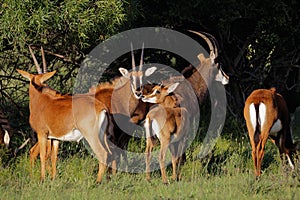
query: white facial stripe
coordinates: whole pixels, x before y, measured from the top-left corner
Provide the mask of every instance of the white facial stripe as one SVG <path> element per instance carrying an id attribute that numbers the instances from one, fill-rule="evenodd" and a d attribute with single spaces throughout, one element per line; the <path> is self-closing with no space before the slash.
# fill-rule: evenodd
<path id="1" fill-rule="evenodd" d="M 224 76 L 223 72 L 220 70 L 218 70 L 218 72 L 215 78 L 216 81 L 220 82 L 224 85 L 228 84 L 229 82 L 228 78 Z"/>
<path id="2" fill-rule="evenodd" d="M 142 79 L 143 81 L 143 76 L 141 76 L 143 75 L 139 76 L 140 86 L 141 87 L 143 83 Z"/>
<path id="3" fill-rule="evenodd" d="M 157 99 L 156 95 L 155 95 L 157 91 L 157 89 L 155 89 L 152 93 L 148 95 L 143 97 L 142 100 L 143 102 L 156 103 Z"/>
<path id="4" fill-rule="evenodd" d="M 148 97 L 150 98 L 145 97 L 147 98 L 144 97 L 142 100 L 143 102 L 156 103 L 157 103 L 157 99 L 155 95 L 154 97 Z"/>
<path id="5" fill-rule="evenodd" d="M 135 89 L 134 85 L 131 84 L 131 89 L 133 94 L 135 95 Z"/>
<path id="6" fill-rule="evenodd" d="M 152 93 L 151 96 L 155 96 L 158 90 L 159 89 L 155 89 Z"/>
<path id="7" fill-rule="evenodd" d="M 133 85 L 132 86 L 134 90 L 136 90 L 136 77 L 134 76 L 132 76 L 133 82 L 132 80 L 133 84 L 132 82 Z M 134 91 L 134 92 L 135 92 L 136 91 Z"/>

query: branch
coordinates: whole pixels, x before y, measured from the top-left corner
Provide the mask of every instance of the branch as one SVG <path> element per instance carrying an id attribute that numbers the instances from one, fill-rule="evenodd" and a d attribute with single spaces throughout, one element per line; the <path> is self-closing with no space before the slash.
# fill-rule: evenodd
<path id="1" fill-rule="evenodd" d="M 290 87 L 289 88 L 287 84 L 285 84 L 287 90 L 289 91 L 298 86 L 300 86 L 300 83 L 296 83 L 298 84 L 295 84 Z"/>
<path id="2" fill-rule="evenodd" d="M 81 65 L 79 63 L 75 61 L 70 58 L 68 58 L 64 56 L 53 52 L 48 50 L 45 50 L 45 52 L 49 54 L 64 60 L 65 61 L 79 66 Z"/>
<path id="3" fill-rule="evenodd" d="M 18 152 L 26 146 L 30 140 L 30 138 L 28 138 L 21 146 L 16 149 L 15 148 L 14 155 L 15 156 L 16 156 Z"/>

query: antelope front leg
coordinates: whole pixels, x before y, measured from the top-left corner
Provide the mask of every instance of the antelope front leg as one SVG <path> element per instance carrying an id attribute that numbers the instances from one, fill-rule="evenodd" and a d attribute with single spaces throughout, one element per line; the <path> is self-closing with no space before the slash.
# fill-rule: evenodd
<path id="1" fill-rule="evenodd" d="M 100 161 L 99 160 L 99 165 L 97 177 L 96 181 L 97 183 L 101 183 L 102 181 L 103 176 L 107 168 L 107 165 L 103 163 Z"/>
<path id="2" fill-rule="evenodd" d="M 38 141 L 30 150 L 30 175 L 32 178 L 34 165 L 35 163 L 35 159 L 36 161 L 38 154 L 39 156 L 40 149 Z"/>
<path id="3" fill-rule="evenodd" d="M 177 179 L 178 181 L 178 177 L 177 174 L 178 176 L 177 169 L 178 162 L 179 160 L 177 154 L 177 150 L 175 144 L 170 144 L 169 148 L 171 152 L 172 160 L 172 180 L 176 181 Z"/>
<path id="4" fill-rule="evenodd" d="M 46 155 L 46 150 L 47 142 L 47 138 L 43 136 L 39 136 L 38 134 L 38 141 L 40 149 L 40 155 L 41 169 L 41 173 L 40 180 L 43 181 L 44 181 L 45 177 L 45 171 Z"/>
<path id="5" fill-rule="evenodd" d="M 146 180 L 149 181 L 150 181 L 150 174 L 151 156 L 152 150 L 154 145 L 152 140 L 154 140 L 150 137 L 148 137 L 146 141 L 146 153 L 145 151 L 146 155 Z"/>
<path id="6" fill-rule="evenodd" d="M 57 140 L 53 140 L 53 147 L 51 149 L 51 157 L 52 167 L 52 171 L 51 176 L 52 180 L 54 180 L 56 176 L 56 170 L 57 158 L 59 145 L 59 141 Z"/>
<path id="7" fill-rule="evenodd" d="M 168 148 L 168 143 L 166 142 L 161 142 L 161 146 L 159 158 L 161 172 L 162 180 L 164 184 L 168 184 L 168 180 L 167 178 L 165 166 L 165 162 L 166 152 Z"/>

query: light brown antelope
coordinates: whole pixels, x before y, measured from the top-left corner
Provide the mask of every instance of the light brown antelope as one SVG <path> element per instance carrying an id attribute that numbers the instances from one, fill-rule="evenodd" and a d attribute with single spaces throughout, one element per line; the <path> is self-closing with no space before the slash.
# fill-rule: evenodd
<path id="1" fill-rule="evenodd" d="M 47 164 L 47 167 L 51 174 L 51 178 L 54 179 L 56 175 L 56 166 L 59 143 L 59 140 L 54 141 L 50 139 L 49 138 L 47 142 L 46 155 L 46 160 L 47 162 L 51 156 L 51 166 Z M 42 60 L 43 68 L 41 68 L 33 52 L 31 47 L 29 45 L 29 50 L 32 57 L 38 73 L 39 74 L 47 73 L 47 66 L 43 47 L 41 47 Z M 35 142 L 37 143 L 30 149 L 30 170 L 31 176 L 34 166 L 35 162 L 37 158 L 40 154 L 40 147 L 39 142 Z M 54 97 L 62 97 L 62 95 L 57 91 L 52 89 L 45 84 L 43 84 L 42 93 L 50 95 Z"/>
<path id="2" fill-rule="evenodd" d="M 249 135 L 250 141 L 252 148 L 252 158 L 254 163 L 255 171 L 255 176 L 257 177 L 261 175 L 261 166 L 264 155 L 264 150 L 267 139 L 270 138 L 273 143 L 278 147 L 280 154 L 282 159 L 284 154 L 287 156 L 288 162 L 293 169 L 294 165 L 293 157 L 296 152 L 297 144 L 293 144 L 292 134 L 290 128 L 290 119 L 288 109 L 285 101 L 281 95 L 276 92 L 275 88 L 270 89 L 259 89 L 252 92 L 247 99 L 245 103 L 244 111 L 244 115 Z"/>
<path id="3" fill-rule="evenodd" d="M 188 114 L 186 109 L 182 107 L 178 107 L 177 103 L 177 98 L 173 95 L 173 92 L 180 83 L 176 83 L 166 86 L 160 86 L 162 85 L 155 86 L 150 94 L 144 94 L 142 100 L 145 102 L 154 103 L 158 106 L 153 106 L 147 114 L 144 126 L 145 126 L 146 132 L 146 179 L 150 181 L 150 173 L 151 153 L 154 146 L 156 142 L 155 137 L 160 141 L 160 148 L 159 159 L 160 167 L 162 178 L 163 183 L 168 183 L 165 166 L 166 153 L 169 147 L 171 153 L 172 159 L 172 166 L 173 170 L 172 179 L 175 180 L 179 180 L 180 176 L 180 170 L 179 168 L 181 157 L 184 154 L 186 138 L 188 133 L 189 120 Z"/>
<path id="4" fill-rule="evenodd" d="M 43 93 L 43 88 L 48 87 L 43 83 L 53 76 L 56 71 L 35 75 L 29 73 L 22 70 L 17 70 L 21 75 L 30 81 L 29 91 L 30 105 L 29 103 L 30 113 L 30 125 L 37 134 L 41 164 L 41 180 L 44 180 L 45 176 L 45 166 L 47 142 L 49 139 L 53 140 L 53 150 L 51 154 L 54 158 L 52 162 L 56 161 L 58 145 L 58 140 L 67 141 L 77 141 L 84 137 L 91 147 L 99 162 L 99 166 L 97 178 L 97 182 L 101 182 L 104 173 L 107 167 L 107 162 L 109 150 L 104 141 L 109 124 L 109 117 L 107 114 L 107 108 L 103 103 L 90 96 L 86 95 L 62 96 L 55 96 Z"/>

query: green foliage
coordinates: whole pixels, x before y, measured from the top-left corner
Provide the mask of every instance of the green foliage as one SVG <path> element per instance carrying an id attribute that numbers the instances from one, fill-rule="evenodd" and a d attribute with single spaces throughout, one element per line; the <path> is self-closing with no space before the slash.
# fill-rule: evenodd
<path id="1" fill-rule="evenodd" d="M 17 1 L 7 0 L 2 3 L 2 9 L 0 21 L 2 25 L 0 31 L 0 50 L 11 47 L 18 48 L 27 48 L 27 44 L 33 44 L 46 45 L 50 44 L 59 47 L 79 48 L 80 49 L 96 44 L 117 30 L 121 26 L 125 19 L 125 15 L 122 1 L 89 1 L 85 0 L 77 1 L 72 0 L 62 1 Z"/>
<path id="2" fill-rule="evenodd" d="M 0 30 L 0 60 L 1 64 L 0 73 L 0 108 L 8 117 L 15 133 L 21 128 L 25 130 L 29 128 L 28 123 L 28 81 L 15 72 L 17 68 L 36 73 L 31 56 L 28 49 L 28 45 L 31 45 L 40 65 L 42 64 L 41 57 L 40 46 L 44 46 L 46 60 L 48 67 L 48 71 L 56 70 L 58 71 L 54 79 L 49 80 L 47 83 L 62 93 L 71 93 L 80 64 L 86 54 L 103 40 L 118 32 L 127 20 L 126 9 L 123 1 L 114 0 L 100 1 L 90 1 L 84 0 L 76 1 L 72 0 L 60 1 L 23 1 L 5 0 L 0 2 L 0 21 L 1 25 Z"/>

